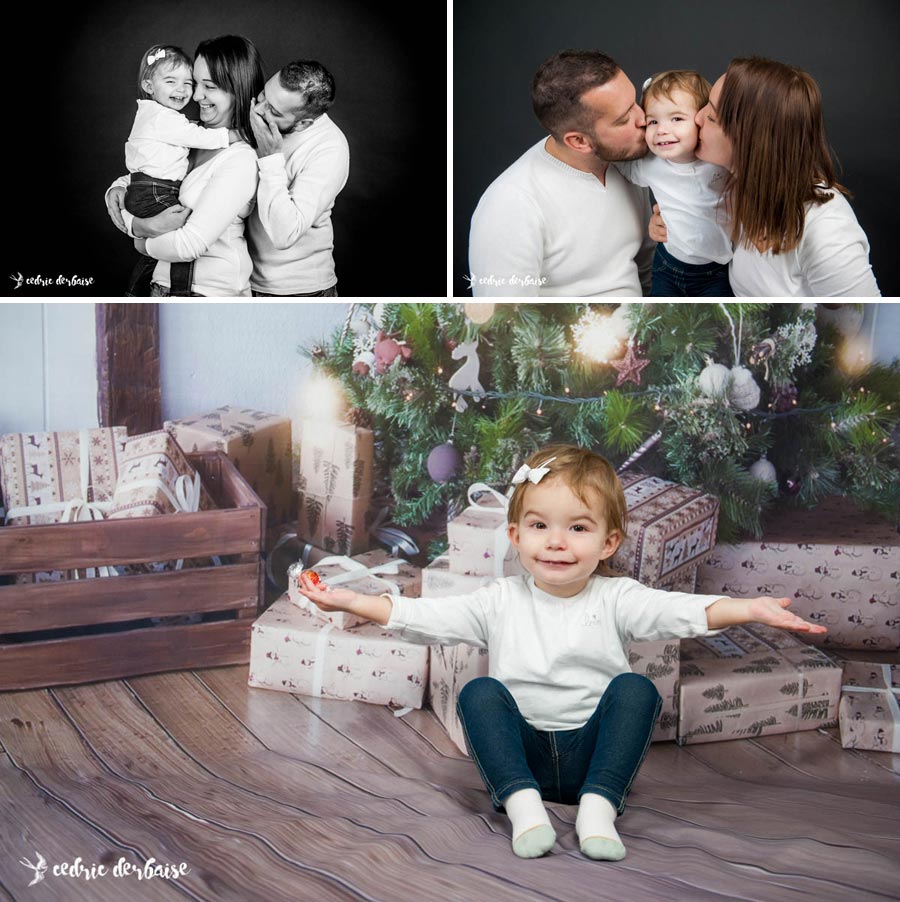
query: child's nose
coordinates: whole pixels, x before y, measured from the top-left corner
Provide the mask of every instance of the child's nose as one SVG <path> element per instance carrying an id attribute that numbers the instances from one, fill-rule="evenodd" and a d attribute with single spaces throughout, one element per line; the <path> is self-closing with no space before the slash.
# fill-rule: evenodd
<path id="1" fill-rule="evenodd" d="M 565 531 L 561 529 L 552 529 L 548 531 L 547 540 L 548 544 L 552 547 L 563 547 L 565 544 Z"/>

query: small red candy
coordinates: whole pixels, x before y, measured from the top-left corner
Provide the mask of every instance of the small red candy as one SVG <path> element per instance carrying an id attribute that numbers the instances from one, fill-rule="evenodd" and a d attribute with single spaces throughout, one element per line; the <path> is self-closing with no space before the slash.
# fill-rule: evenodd
<path id="1" fill-rule="evenodd" d="M 305 577 L 309 579 L 314 585 L 318 585 L 321 583 L 321 579 L 319 575 L 316 571 L 311 569 L 308 569 L 302 572 L 301 577 Z"/>

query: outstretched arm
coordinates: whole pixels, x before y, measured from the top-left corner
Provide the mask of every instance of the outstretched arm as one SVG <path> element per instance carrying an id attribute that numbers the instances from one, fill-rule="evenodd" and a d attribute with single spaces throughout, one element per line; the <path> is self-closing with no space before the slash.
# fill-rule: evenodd
<path id="1" fill-rule="evenodd" d="M 787 609 L 791 603 L 791 599 L 786 597 L 781 598 L 763 597 L 748 599 L 736 599 L 725 597 L 715 602 L 706 609 L 709 630 L 716 630 L 739 624 L 755 622 L 786 630 L 819 634 L 827 632 L 827 627 L 808 622 Z"/>

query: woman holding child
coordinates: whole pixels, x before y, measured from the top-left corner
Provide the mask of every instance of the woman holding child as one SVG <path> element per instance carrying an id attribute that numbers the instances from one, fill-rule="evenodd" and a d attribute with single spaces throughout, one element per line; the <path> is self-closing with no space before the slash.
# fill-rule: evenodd
<path id="1" fill-rule="evenodd" d="M 881 296 L 868 259 L 869 243 L 845 197 L 849 192 L 836 181 L 834 165 L 826 141 L 820 91 L 814 79 L 800 69 L 768 59 L 734 59 L 725 74 L 713 84 L 707 104 L 696 114 L 699 136 L 696 158 L 723 167 L 729 172 L 721 196 L 730 221 L 734 255 L 728 271 L 731 288 L 736 296 Z M 666 226 L 658 213 L 651 220 L 650 235 L 656 241 L 667 241 Z"/>

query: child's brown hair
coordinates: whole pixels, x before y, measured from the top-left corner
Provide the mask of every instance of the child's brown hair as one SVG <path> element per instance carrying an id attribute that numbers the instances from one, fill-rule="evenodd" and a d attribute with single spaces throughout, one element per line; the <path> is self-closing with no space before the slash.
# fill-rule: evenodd
<path id="1" fill-rule="evenodd" d="M 672 100 L 673 91 L 681 90 L 690 95 L 696 104 L 697 111 L 707 104 L 711 87 L 710 83 L 700 74 L 691 70 L 670 70 L 654 75 L 644 89 L 642 95 L 641 104 L 646 114 L 646 105 L 649 100 L 663 96 Z"/>
<path id="2" fill-rule="evenodd" d="M 590 505 L 589 491 L 597 493 L 603 501 L 607 532 L 617 531 L 624 539 L 627 511 L 623 488 L 614 468 L 605 458 L 593 451 L 570 444 L 558 443 L 546 446 L 530 455 L 525 462 L 531 468 L 539 467 L 552 458 L 556 458 L 549 465 L 549 472 L 542 479 L 560 478 L 584 504 Z M 526 481 L 515 487 L 509 503 L 507 518 L 509 523 L 517 523 L 524 509 L 524 501 L 530 481 Z"/>

